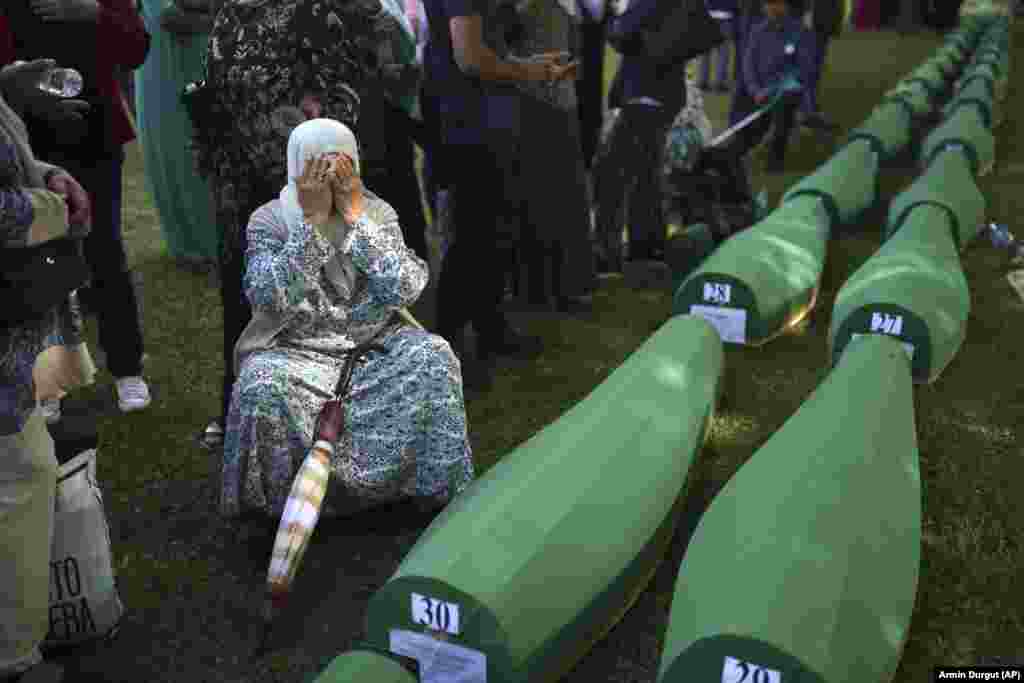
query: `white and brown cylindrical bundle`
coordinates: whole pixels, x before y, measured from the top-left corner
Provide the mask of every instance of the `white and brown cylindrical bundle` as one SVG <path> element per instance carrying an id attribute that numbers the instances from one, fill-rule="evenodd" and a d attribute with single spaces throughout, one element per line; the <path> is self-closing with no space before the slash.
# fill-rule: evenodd
<path id="1" fill-rule="evenodd" d="M 334 451 L 333 444 L 323 440 L 317 440 L 303 462 L 294 480 L 291 491 L 286 503 L 273 548 L 267 578 L 268 597 L 275 602 L 284 597 L 288 592 L 318 520 L 328 484 L 330 458 Z"/>

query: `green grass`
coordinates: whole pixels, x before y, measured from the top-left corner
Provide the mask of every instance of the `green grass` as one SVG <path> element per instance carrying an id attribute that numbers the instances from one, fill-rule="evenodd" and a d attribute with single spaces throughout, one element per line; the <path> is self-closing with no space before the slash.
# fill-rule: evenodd
<path id="1" fill-rule="evenodd" d="M 218 463 L 194 445 L 195 434 L 219 411 L 221 371 L 219 295 L 209 276 L 177 268 L 162 245 L 157 216 L 145 190 L 140 150 L 131 144 L 125 169 L 125 239 L 132 265 L 143 274 L 147 369 L 156 402 L 146 413 L 103 418 L 99 471 L 114 532 L 113 545 L 121 593 L 136 625 L 145 624 L 157 635 L 174 629 L 181 610 L 192 615 L 195 641 L 222 638 L 208 655 L 164 655 L 163 634 L 131 655 L 153 664 L 139 680 L 277 680 L 290 666 L 307 674 L 322 666 L 300 651 L 276 655 L 266 671 L 247 664 L 243 648 L 200 615 L 206 610 L 248 608 L 231 604 L 229 585 L 259 585 L 258 576 L 239 580 L 227 557 L 191 551 L 188 539 L 208 533 L 196 510 L 211 509 Z M 958 357 L 935 385 L 916 389 L 917 418 L 924 496 L 924 525 L 920 587 L 909 641 L 896 681 L 925 681 L 937 664 L 967 665 L 987 656 L 1024 656 L 1024 621 L 1020 604 L 1022 506 L 1019 483 L 1024 480 L 1024 462 L 1019 425 L 1024 424 L 1024 385 L 1021 381 L 1022 306 L 1004 279 L 1004 256 L 980 241 L 962 256 L 974 302 L 966 341 Z M 502 368 L 493 393 L 468 405 L 475 459 L 483 471 L 581 399 L 655 330 L 671 311 L 667 294 L 635 291 L 612 279 L 595 296 L 595 314 L 586 320 L 525 315 L 524 325 L 545 337 L 548 349 L 537 363 L 510 363 Z M 873 214 L 848 237 L 832 243 L 818 307 L 810 324 L 762 349 L 728 350 L 727 363 L 735 381 L 736 394 L 713 428 L 709 453 L 696 467 L 714 485 L 721 485 L 798 407 L 826 374 L 826 328 L 836 290 L 879 245 L 880 214 Z M 834 42 L 822 94 L 823 107 L 847 129 L 859 123 L 888 87 L 938 46 L 935 36 L 903 36 L 885 33 L 847 35 Z M 1024 90 L 1011 83 L 1006 122 L 999 131 L 997 171 L 982 181 L 991 220 L 1009 222 L 1016 233 L 1022 234 L 1024 156 L 1013 112 L 1024 112 Z M 755 177 L 755 188 L 766 187 L 774 204 L 784 189 L 832 155 L 833 145 L 804 134 L 793 142 L 789 159 L 793 171 L 778 177 Z M 887 199 L 907 183 L 913 175 L 888 171 L 882 183 Z M 720 129 L 728 98 L 707 95 L 708 112 Z M 75 400 L 112 391 L 106 372 Z M 667 608 L 672 586 L 666 585 L 655 596 L 659 614 Z M 233 663 L 236 679 L 212 673 Z M 657 639 L 664 633 L 664 619 L 651 619 Z M 335 617 L 343 624 L 359 624 L 355 614 Z M 114 646 L 109 664 L 126 655 Z M 95 347 L 95 325 L 90 323 L 87 335 Z M 575 673 L 567 681 L 594 680 Z M 391 568 L 379 568 L 381 582 Z"/>

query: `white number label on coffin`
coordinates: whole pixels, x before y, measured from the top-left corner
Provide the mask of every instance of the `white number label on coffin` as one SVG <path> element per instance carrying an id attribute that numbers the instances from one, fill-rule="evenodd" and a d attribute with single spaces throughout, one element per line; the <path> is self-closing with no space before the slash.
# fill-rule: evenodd
<path id="1" fill-rule="evenodd" d="M 421 683 L 486 683 L 486 656 L 481 652 L 439 640 L 428 635 L 404 630 L 393 629 L 389 633 L 390 651 L 395 654 L 415 659 L 419 664 Z"/>
<path id="2" fill-rule="evenodd" d="M 425 626 L 433 630 L 445 632 L 454 635 L 460 635 L 460 611 L 458 605 L 415 593 L 411 593 L 411 599 L 412 621 L 417 624 Z"/>
<path id="3" fill-rule="evenodd" d="M 703 301 L 715 304 L 728 304 L 731 300 L 731 285 L 720 283 L 705 282 L 703 286 Z"/>
<path id="4" fill-rule="evenodd" d="M 723 342 L 741 344 L 746 344 L 746 333 L 747 313 L 746 309 L 741 309 L 711 306 L 691 305 L 690 314 L 701 317 L 715 328 Z"/>
<path id="5" fill-rule="evenodd" d="M 724 660 L 721 683 L 782 683 L 781 672 L 728 656 Z"/>
<path id="6" fill-rule="evenodd" d="M 904 349 L 907 354 L 909 358 L 912 362 L 914 357 L 915 351 L 915 346 L 908 342 L 901 342 Z M 864 336 L 863 333 L 853 333 L 851 336 L 851 341 Z"/>

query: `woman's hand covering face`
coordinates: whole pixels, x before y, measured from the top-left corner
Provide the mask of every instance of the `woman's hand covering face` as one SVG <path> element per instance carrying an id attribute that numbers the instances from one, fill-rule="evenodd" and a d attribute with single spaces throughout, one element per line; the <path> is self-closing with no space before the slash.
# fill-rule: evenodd
<path id="1" fill-rule="evenodd" d="M 302 176 L 297 181 L 297 199 L 307 221 L 314 226 L 323 226 L 327 221 L 332 210 L 334 201 L 331 190 L 330 179 L 333 166 L 332 162 L 326 155 L 307 160 Z"/>
<path id="2" fill-rule="evenodd" d="M 347 223 L 353 223 L 362 215 L 364 207 L 363 185 L 355 169 L 354 162 L 346 155 L 342 154 L 335 160 L 332 181 L 332 188 L 335 208 L 340 212 Z"/>

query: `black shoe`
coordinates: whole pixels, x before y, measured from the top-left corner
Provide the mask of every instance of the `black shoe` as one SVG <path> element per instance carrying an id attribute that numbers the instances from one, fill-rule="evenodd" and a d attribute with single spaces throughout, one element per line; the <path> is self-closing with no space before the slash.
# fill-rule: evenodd
<path id="1" fill-rule="evenodd" d="M 558 297 L 556 302 L 557 312 L 564 314 L 588 314 L 593 312 L 593 306 L 591 297 Z"/>
<path id="2" fill-rule="evenodd" d="M 804 116 L 801 121 L 801 126 L 817 131 L 832 132 L 838 130 L 839 126 L 833 122 L 829 121 L 824 115 L 819 112 L 813 112 Z"/>
<path id="3" fill-rule="evenodd" d="M 511 356 L 527 359 L 537 358 L 543 351 L 543 342 L 541 338 L 522 334 L 506 324 L 500 334 L 490 338 L 481 334 L 477 341 L 478 357 L 483 360 L 488 360 L 498 355 Z"/>

